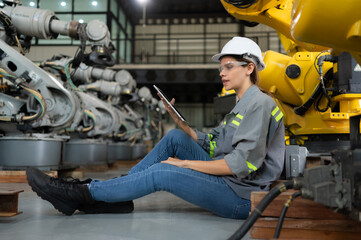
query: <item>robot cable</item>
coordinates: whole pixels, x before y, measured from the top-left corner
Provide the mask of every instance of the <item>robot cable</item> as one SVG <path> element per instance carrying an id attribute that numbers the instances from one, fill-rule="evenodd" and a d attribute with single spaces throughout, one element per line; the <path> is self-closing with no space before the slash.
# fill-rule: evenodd
<path id="1" fill-rule="evenodd" d="M 254 4 L 257 0 L 223 0 L 226 2 L 233 5 L 238 8 L 244 9 L 248 8 Z"/>

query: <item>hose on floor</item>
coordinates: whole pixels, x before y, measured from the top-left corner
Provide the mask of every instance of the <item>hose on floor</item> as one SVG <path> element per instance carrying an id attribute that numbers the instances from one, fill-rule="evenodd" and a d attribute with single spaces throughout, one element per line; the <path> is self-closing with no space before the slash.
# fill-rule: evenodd
<path id="1" fill-rule="evenodd" d="M 261 201 L 255 208 L 252 212 L 251 214 L 241 226 L 232 236 L 227 239 L 229 240 L 236 240 L 240 239 L 246 234 L 262 213 L 265 209 L 273 200 L 275 198 L 283 192 L 289 189 L 292 189 L 294 185 L 294 181 L 292 180 L 287 182 L 278 185 L 272 189 L 271 190 Z"/>
<path id="2" fill-rule="evenodd" d="M 302 195 L 302 193 L 300 192 L 295 192 L 286 202 L 284 205 L 280 215 L 279 220 L 277 226 L 275 230 L 274 237 L 273 237 L 274 239 L 278 239 L 280 234 L 284 219 L 287 211 L 290 205 L 294 199 Z"/>

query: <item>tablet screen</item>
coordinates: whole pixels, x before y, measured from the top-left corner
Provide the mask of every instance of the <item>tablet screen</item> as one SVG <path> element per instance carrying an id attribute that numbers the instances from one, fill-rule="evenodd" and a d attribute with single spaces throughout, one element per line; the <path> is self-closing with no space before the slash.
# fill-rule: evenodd
<path id="1" fill-rule="evenodd" d="M 155 85 L 153 85 L 153 86 L 156 90 L 162 97 L 172 109 L 178 116 L 182 121 L 187 122 L 180 112 L 170 103 L 170 99 L 163 93 L 161 89 L 160 89 Z"/>

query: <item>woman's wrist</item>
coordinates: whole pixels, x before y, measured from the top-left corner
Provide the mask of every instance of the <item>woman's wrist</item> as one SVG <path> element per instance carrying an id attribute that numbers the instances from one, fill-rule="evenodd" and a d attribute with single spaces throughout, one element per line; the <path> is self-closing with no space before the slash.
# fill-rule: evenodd
<path id="1" fill-rule="evenodd" d="M 183 166 L 181 167 L 186 168 L 191 168 L 191 162 L 193 161 L 185 160 L 183 162 Z"/>

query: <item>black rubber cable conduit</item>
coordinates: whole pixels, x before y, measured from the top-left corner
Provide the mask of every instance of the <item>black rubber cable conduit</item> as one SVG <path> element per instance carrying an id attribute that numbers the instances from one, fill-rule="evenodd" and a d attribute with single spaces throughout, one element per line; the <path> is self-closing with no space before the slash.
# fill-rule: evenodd
<path id="1" fill-rule="evenodd" d="M 283 192 L 294 187 L 294 181 L 290 180 L 292 181 L 285 182 L 278 185 L 272 189 L 270 191 L 261 201 L 255 208 L 252 212 L 251 214 L 241 226 L 228 240 L 238 240 L 242 238 L 249 230 L 253 225 L 265 209 L 273 200 L 275 198 Z"/>
<path id="2" fill-rule="evenodd" d="M 278 240 L 280 233 L 283 223 L 286 213 L 290 205 L 294 199 L 302 195 L 301 192 L 295 192 L 286 202 L 284 205 L 280 215 L 279 220 L 277 226 L 275 230 L 274 236 L 273 238 Z"/>

